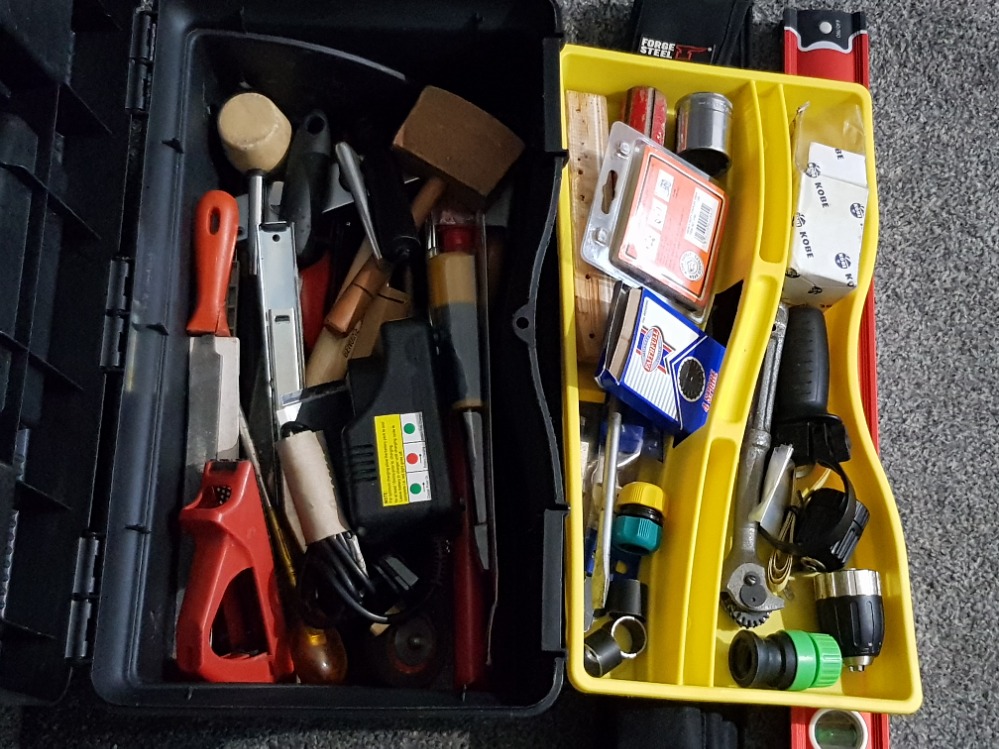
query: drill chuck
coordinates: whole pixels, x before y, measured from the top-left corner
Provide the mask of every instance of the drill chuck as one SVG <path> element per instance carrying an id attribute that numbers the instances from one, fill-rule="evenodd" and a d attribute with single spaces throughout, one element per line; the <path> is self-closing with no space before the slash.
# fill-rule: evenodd
<path id="1" fill-rule="evenodd" d="M 837 641 L 842 652 L 844 663 L 851 671 L 862 671 L 873 662 L 882 649 L 884 637 L 884 609 L 879 573 L 873 570 L 852 569 L 817 575 L 814 582 L 819 628 Z"/>

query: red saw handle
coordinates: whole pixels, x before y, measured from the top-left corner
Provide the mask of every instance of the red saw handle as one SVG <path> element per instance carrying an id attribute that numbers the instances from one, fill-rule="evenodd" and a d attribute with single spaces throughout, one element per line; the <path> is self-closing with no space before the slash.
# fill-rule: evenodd
<path id="1" fill-rule="evenodd" d="M 249 461 L 214 461 L 206 464 L 201 490 L 193 503 L 183 508 L 180 514 L 180 526 L 195 539 L 195 550 L 188 581 L 177 624 L 177 661 L 181 671 L 211 682 L 273 683 L 286 679 L 294 672 L 263 509 L 252 465 Z M 212 648 L 213 626 L 217 635 L 220 611 L 234 652 L 220 654 Z M 253 586 L 235 586 L 237 577 L 249 570 Z M 261 630 L 256 638 L 247 637 L 247 629 L 259 619 Z M 249 645 L 257 639 L 263 647 Z"/>
<path id="2" fill-rule="evenodd" d="M 187 327 L 187 332 L 192 335 L 205 334 L 227 337 L 231 336 L 226 313 L 226 300 L 239 223 L 238 203 L 230 194 L 219 190 L 212 190 L 203 195 L 196 208 L 194 222 L 194 258 L 197 292 L 197 305 Z"/>

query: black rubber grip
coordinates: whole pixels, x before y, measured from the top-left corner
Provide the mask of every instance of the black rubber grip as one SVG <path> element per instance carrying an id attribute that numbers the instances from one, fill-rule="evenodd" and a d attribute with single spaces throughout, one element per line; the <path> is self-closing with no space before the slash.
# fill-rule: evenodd
<path id="1" fill-rule="evenodd" d="M 823 416 L 828 413 L 829 370 L 829 355 L 826 325 L 823 313 L 818 308 L 807 306 L 798 306 L 790 308 L 778 378 L 774 416 L 774 423 Z"/>
<path id="2" fill-rule="evenodd" d="M 388 261 L 394 263 L 404 262 L 421 251 L 421 244 L 406 194 L 401 171 L 393 155 L 386 149 L 376 149 L 366 154 L 361 167 L 368 193 L 368 199 L 375 232 L 382 255 Z"/>
<path id="3" fill-rule="evenodd" d="M 313 223 L 321 214 L 327 192 L 330 188 L 331 142 L 329 125 L 324 114 L 317 110 L 309 114 L 296 132 L 289 149 L 287 168 L 280 209 L 280 217 L 293 225 L 296 254 L 299 268 L 305 268 L 316 262 L 322 254 L 322 247 L 315 240 L 312 230 Z"/>
<path id="4" fill-rule="evenodd" d="M 881 596 L 865 595 L 821 599 L 816 602 L 819 626 L 822 631 L 837 640 L 844 658 L 863 656 L 876 657 L 882 649 L 885 628 L 883 600 Z"/>
<path id="5" fill-rule="evenodd" d="M 764 639 L 749 630 L 740 630 L 732 641 L 729 651 L 729 666 L 731 675 L 739 686 L 747 688 L 774 688 L 784 690 L 789 688 L 795 679 L 797 668 L 797 653 L 794 643 L 784 630 Z"/>

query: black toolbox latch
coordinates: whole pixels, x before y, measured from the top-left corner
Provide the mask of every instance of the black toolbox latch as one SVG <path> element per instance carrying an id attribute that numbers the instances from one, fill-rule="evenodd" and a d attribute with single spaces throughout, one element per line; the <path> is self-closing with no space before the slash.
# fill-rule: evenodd
<path id="1" fill-rule="evenodd" d="M 77 554 L 68 633 L 65 654 L 66 658 L 76 662 L 86 662 L 92 658 L 92 629 L 91 622 L 95 619 L 98 595 L 97 562 L 101 548 L 101 540 L 93 534 L 87 534 L 79 540 Z"/>
<path id="2" fill-rule="evenodd" d="M 122 370 L 123 365 L 128 314 L 128 284 L 132 267 L 126 258 L 116 258 L 111 260 L 110 267 L 105 312 L 100 366 L 105 372 Z"/>
<path id="3" fill-rule="evenodd" d="M 126 109 L 129 114 L 146 114 L 148 109 L 156 35 L 156 17 L 150 2 L 143 2 L 133 13 L 126 100 Z"/>

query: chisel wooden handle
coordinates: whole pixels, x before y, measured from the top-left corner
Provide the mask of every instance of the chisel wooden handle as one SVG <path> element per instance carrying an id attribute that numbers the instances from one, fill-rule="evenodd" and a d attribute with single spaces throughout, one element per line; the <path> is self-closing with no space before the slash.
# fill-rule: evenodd
<path id="1" fill-rule="evenodd" d="M 326 318 L 325 323 L 326 328 L 337 335 L 346 336 L 364 315 L 370 303 L 387 282 L 392 270 L 392 265 L 377 260 L 371 253 L 370 243 L 365 240 L 358 252 L 358 256 L 366 255 L 367 259 L 361 269 L 350 284 L 342 291 Z M 414 199 L 411 207 L 414 223 L 422 226 L 433 207 L 443 194 L 447 186 L 442 178 L 432 177 L 426 181 Z"/>
<path id="2" fill-rule="evenodd" d="M 226 299 L 239 223 L 238 207 L 235 198 L 223 191 L 211 190 L 203 196 L 197 206 L 194 219 L 194 259 L 197 293 L 196 307 L 187 327 L 187 332 L 192 335 L 209 334 L 226 337 L 231 335 L 227 319 Z"/>

